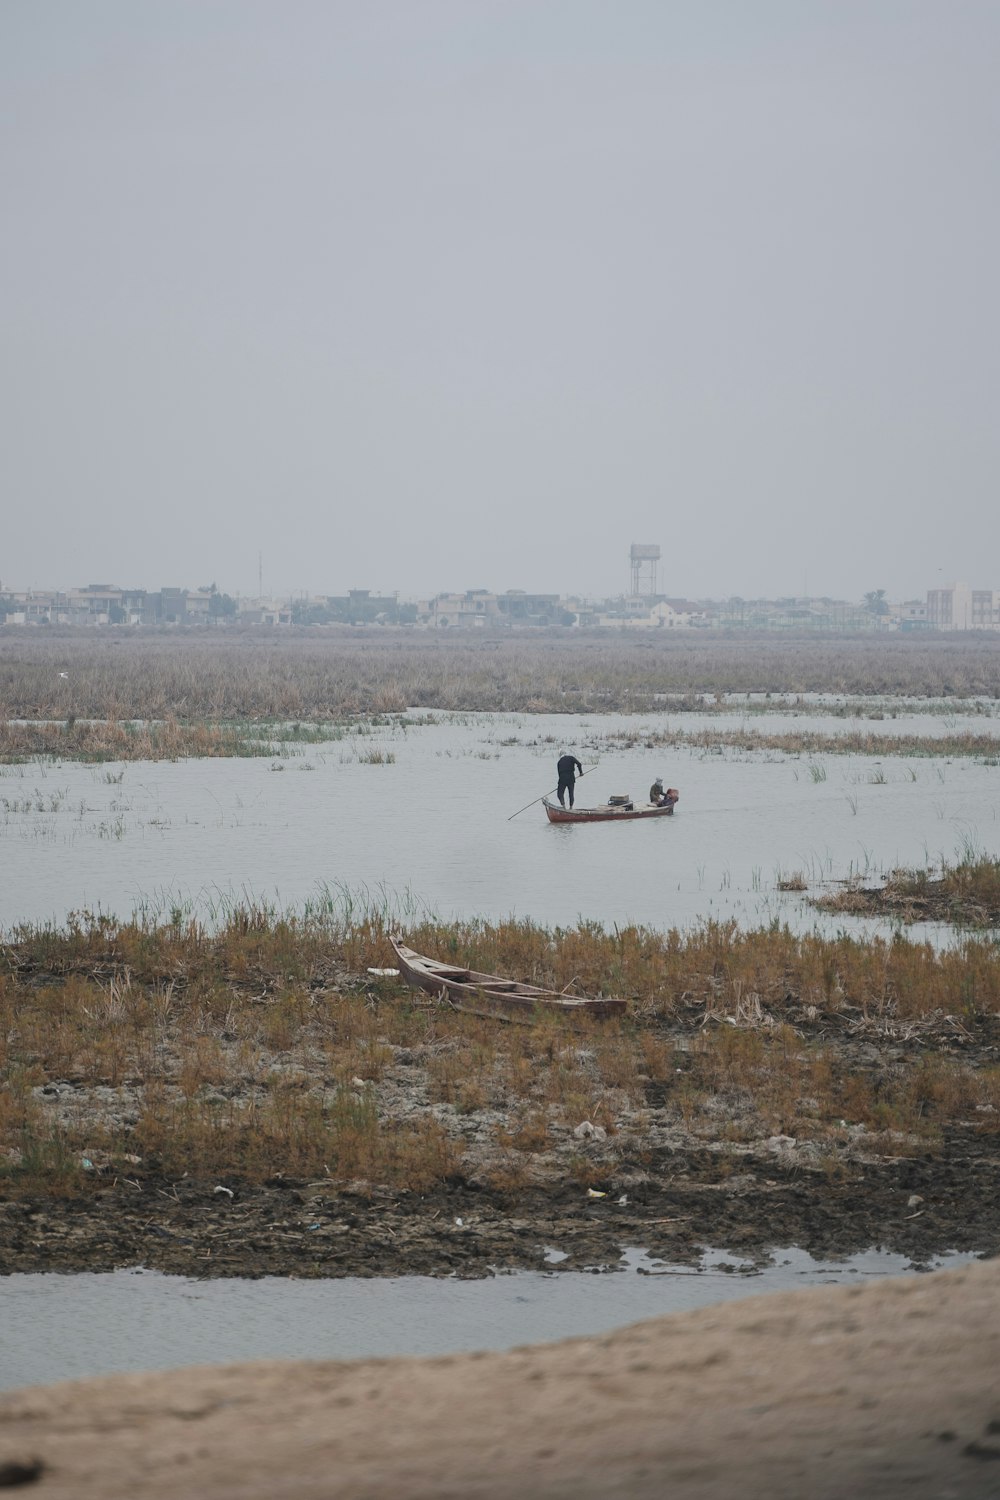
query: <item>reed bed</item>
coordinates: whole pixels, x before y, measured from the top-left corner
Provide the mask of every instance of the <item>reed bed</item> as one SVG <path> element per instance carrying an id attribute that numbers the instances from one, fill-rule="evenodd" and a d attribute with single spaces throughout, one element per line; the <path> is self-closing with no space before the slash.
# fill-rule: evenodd
<path id="1" fill-rule="evenodd" d="M 740 635 L 545 631 L 454 637 L 444 632 L 333 629 L 283 633 L 96 631 L 38 632 L 0 628 L 0 708 L 10 719 L 199 720 L 312 720 L 424 707 L 457 711 L 646 712 L 662 707 L 664 699 L 711 693 L 826 693 L 1000 699 L 1000 655 L 987 637 L 778 638 Z"/>
<path id="2" fill-rule="evenodd" d="M 856 730 L 833 734 L 805 730 L 774 732 L 754 727 L 685 729 L 682 725 L 661 729 L 644 730 L 641 734 L 622 731 L 600 736 L 600 742 L 617 749 L 689 748 L 709 750 L 778 751 L 791 755 L 860 755 L 872 757 L 925 757 L 930 756 L 975 758 L 994 764 L 1000 763 L 1000 736 L 968 732 L 939 735 L 896 735 Z M 820 768 L 816 767 L 814 780 L 825 779 Z"/>
<path id="3" fill-rule="evenodd" d="M 726 1150 L 746 1149 L 778 1134 L 805 1141 L 834 1167 L 844 1152 L 899 1153 L 957 1126 L 991 1133 L 1000 1128 L 1000 1072 L 989 1049 L 1000 1015 L 1000 971 L 993 946 L 973 941 L 944 954 L 918 943 L 799 936 L 774 928 L 743 934 L 732 924 L 709 923 L 685 935 L 591 924 L 551 931 L 530 922 L 442 924 L 414 916 L 406 935 L 419 950 L 571 992 L 627 995 L 632 1009 L 625 1021 L 571 1023 L 557 1014 L 540 1014 L 534 1025 L 506 1026 L 455 1012 L 369 971 L 390 965 L 386 912 L 287 914 L 245 905 L 212 931 L 178 913 L 168 922 L 74 914 L 64 928 L 22 927 L 10 933 L 0 956 L 0 1065 L 8 1084 L 0 1099 L 0 1195 L 83 1194 L 108 1175 L 256 1184 L 280 1176 L 336 1185 L 359 1181 L 419 1191 L 458 1178 L 510 1188 L 557 1170 L 583 1183 L 609 1176 L 609 1160 L 636 1164 L 664 1130 Z M 584 1120 L 602 1133 L 598 1158 L 579 1146 L 573 1131 Z"/>
<path id="4" fill-rule="evenodd" d="M 172 717 L 162 722 L 81 721 L 71 717 L 62 723 L 45 722 L 35 723 L 0 721 L 0 763 L 20 763 L 43 757 L 87 762 L 176 760 L 182 758 L 271 757 L 284 753 L 283 736 L 277 731 L 250 724 L 182 724 Z M 297 738 L 290 731 L 284 738 Z"/>
<path id="5" fill-rule="evenodd" d="M 314 724 L 180 723 L 172 717 L 163 722 L 77 721 L 31 723 L 0 721 L 0 764 L 15 764 L 45 758 L 95 763 L 229 757 L 242 758 L 279 758 L 296 753 L 309 744 L 321 744 L 388 729 L 400 730 L 418 721 L 403 715 L 380 715 L 372 719 Z M 863 730 L 827 735 L 814 731 L 770 731 L 753 727 L 689 729 L 678 726 L 588 735 L 586 746 L 597 751 L 606 747 L 618 750 L 665 748 L 747 753 L 776 751 L 789 756 L 860 755 L 871 757 L 941 757 L 977 759 L 987 764 L 1000 764 L 1000 736 L 964 732 L 937 736 L 887 735 Z M 342 748 L 341 760 L 373 765 L 393 764 L 396 755 L 387 749 L 349 743 Z M 809 767 L 815 780 L 826 779 L 822 766 Z M 489 759 L 491 751 L 470 752 Z M 516 735 L 504 743 L 521 743 Z"/>
<path id="6" fill-rule="evenodd" d="M 1000 860 L 971 851 L 955 862 L 944 861 L 938 870 L 896 870 L 878 887 L 863 887 L 859 881 L 851 882 L 844 890 L 817 896 L 812 903 L 822 909 L 864 915 L 891 916 L 908 923 L 927 921 L 945 922 L 957 926 L 991 930 L 1000 929 Z"/>

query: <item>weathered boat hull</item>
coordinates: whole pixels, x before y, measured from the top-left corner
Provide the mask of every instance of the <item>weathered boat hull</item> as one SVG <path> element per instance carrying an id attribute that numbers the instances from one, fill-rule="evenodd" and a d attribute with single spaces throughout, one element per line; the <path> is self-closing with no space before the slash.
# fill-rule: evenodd
<path id="1" fill-rule="evenodd" d="M 421 955 L 394 937 L 389 937 L 401 976 L 412 987 L 446 999 L 457 1008 L 475 1013 L 529 1016 L 539 1008 L 559 1010 L 566 1013 L 604 1018 L 623 1015 L 627 1009 L 627 1002 L 620 998 L 588 998 L 569 995 L 440 962 Z"/>
<path id="2" fill-rule="evenodd" d="M 671 816 L 678 799 L 676 795 L 665 804 L 637 804 L 617 806 L 610 804 L 594 808 L 579 808 L 567 809 L 545 798 L 543 804 L 549 821 L 555 823 L 583 823 L 613 821 L 624 821 Z"/>

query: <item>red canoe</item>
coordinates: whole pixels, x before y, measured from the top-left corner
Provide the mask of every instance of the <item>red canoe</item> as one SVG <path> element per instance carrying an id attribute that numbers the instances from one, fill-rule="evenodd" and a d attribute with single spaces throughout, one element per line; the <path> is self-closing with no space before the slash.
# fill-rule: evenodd
<path id="1" fill-rule="evenodd" d="M 662 803 L 611 803 L 593 808 L 564 808 L 547 797 L 542 800 L 549 821 L 553 823 L 583 823 L 630 820 L 662 817 L 672 815 L 680 794 L 675 789 L 669 788 Z"/>

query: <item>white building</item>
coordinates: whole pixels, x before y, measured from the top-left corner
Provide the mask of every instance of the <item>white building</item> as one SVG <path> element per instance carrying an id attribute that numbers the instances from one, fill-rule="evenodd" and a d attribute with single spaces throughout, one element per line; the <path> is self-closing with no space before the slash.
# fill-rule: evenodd
<path id="1" fill-rule="evenodd" d="M 965 583 L 956 582 L 942 588 L 927 591 L 927 622 L 930 627 L 940 630 L 1000 630 L 1000 593 L 994 590 L 973 590 Z"/>

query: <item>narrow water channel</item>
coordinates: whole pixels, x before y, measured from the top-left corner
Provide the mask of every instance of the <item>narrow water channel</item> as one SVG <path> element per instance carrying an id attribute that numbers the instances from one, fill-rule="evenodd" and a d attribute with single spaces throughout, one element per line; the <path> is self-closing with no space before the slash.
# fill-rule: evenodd
<path id="1" fill-rule="evenodd" d="M 518 1272 L 475 1281 L 413 1277 L 305 1281 L 276 1278 L 199 1281 L 140 1270 L 59 1276 L 18 1274 L 0 1279 L 0 1390 L 119 1372 L 264 1359 L 347 1359 L 493 1350 L 600 1333 L 651 1317 L 751 1295 L 916 1272 L 906 1257 L 873 1250 L 844 1261 L 820 1261 L 797 1249 L 775 1249 L 772 1264 L 758 1271 L 720 1250 L 707 1250 L 698 1266 L 670 1266 L 636 1249 L 625 1253 L 618 1267 L 589 1273 L 557 1271 L 559 1251 L 549 1251 L 550 1272 Z M 934 1262 L 934 1267 L 960 1264 L 974 1257 L 950 1254 Z"/>

